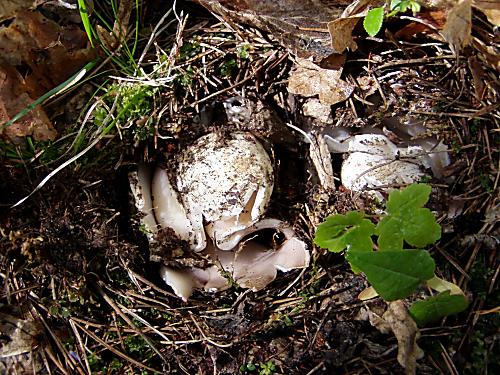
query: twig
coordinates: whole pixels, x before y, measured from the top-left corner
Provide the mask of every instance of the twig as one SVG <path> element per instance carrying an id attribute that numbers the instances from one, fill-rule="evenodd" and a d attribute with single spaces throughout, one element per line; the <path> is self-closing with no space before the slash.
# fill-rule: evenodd
<path id="1" fill-rule="evenodd" d="M 99 283 L 101 285 L 97 285 L 97 289 L 104 299 L 116 312 L 137 334 L 143 338 L 146 343 L 157 353 L 164 363 L 168 363 L 167 359 L 163 355 L 143 332 L 137 328 L 131 320 L 123 312 L 114 302 L 102 289 L 103 284 L 100 280 Z"/>
<path id="2" fill-rule="evenodd" d="M 118 350 L 107 343 L 101 339 L 96 335 L 92 332 L 81 326 L 75 321 L 74 324 L 87 335 L 106 348 L 118 356 L 128 361 L 136 366 L 146 370 L 151 371 L 154 373 L 158 373 L 158 370 L 155 369 L 143 364 L 143 363 L 137 361 Z"/>

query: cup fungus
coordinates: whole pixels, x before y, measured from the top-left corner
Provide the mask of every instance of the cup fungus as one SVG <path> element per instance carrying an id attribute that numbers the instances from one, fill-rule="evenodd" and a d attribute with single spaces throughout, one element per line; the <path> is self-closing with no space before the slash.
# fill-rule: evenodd
<path id="1" fill-rule="evenodd" d="M 242 287 L 259 291 L 275 279 L 277 269 L 284 272 L 297 268 L 307 267 L 309 263 L 309 253 L 304 242 L 297 238 L 292 228 L 284 222 L 274 219 L 262 219 L 270 199 L 273 188 L 273 166 L 267 152 L 251 133 L 236 132 L 224 137 L 215 133 L 211 133 L 200 138 L 179 156 L 178 166 L 171 180 L 166 170 L 157 167 L 151 180 L 145 165 L 140 165 L 135 179 L 131 180 L 137 208 L 143 213 L 142 224 L 152 233 L 148 238 L 153 241 L 159 228 L 171 228 L 179 239 L 187 241 L 194 252 L 201 252 L 213 261 L 213 265 L 206 268 L 188 267 L 175 268 L 165 266 L 161 267 L 161 276 L 177 295 L 186 300 L 197 287 L 212 291 L 222 290 L 228 286 L 231 279 Z M 264 245 L 259 241 L 264 229 L 271 229 L 284 235 L 284 242 Z M 175 190 L 170 182 L 175 180 Z"/>
<path id="2" fill-rule="evenodd" d="M 342 164 L 341 175 L 342 184 L 348 189 L 358 191 L 367 189 L 386 188 L 398 184 L 409 184 L 421 180 L 426 174 L 424 168 L 430 168 L 436 177 L 441 177 L 444 167 L 450 164 L 447 152 L 447 147 L 441 143 L 424 140 L 420 141 L 415 144 L 404 147 L 398 147 L 383 134 L 363 134 L 353 136 L 341 142 L 335 142 L 330 139 L 327 143 L 331 152 L 347 152 L 348 156 Z"/>

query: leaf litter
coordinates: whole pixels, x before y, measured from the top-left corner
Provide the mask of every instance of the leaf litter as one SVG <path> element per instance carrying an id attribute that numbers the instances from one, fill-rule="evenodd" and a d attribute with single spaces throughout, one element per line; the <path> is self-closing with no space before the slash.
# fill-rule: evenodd
<path id="1" fill-rule="evenodd" d="M 4 124 L 11 119 L 35 100 L 67 79 L 92 59 L 96 57 L 96 52 L 88 48 L 88 44 L 85 34 L 75 25 L 67 25 L 61 26 L 55 22 L 46 18 L 42 13 L 17 7 L 7 9 L 14 13 L 4 13 L 4 18 L 12 18 L 8 26 L 0 26 L 0 72 L 2 81 L 0 99 L 0 123 Z M 29 114 L 13 124 L 3 129 L 5 136 L 18 144 L 23 137 L 30 136 L 39 141 L 54 140 L 57 133 L 54 126 L 41 106 L 37 106 Z"/>
<path id="2" fill-rule="evenodd" d="M 361 193 L 349 192 L 336 181 L 336 190 L 323 189 L 308 158 L 315 148 L 302 146 L 302 135 L 265 121 L 281 117 L 288 122 L 307 100 L 301 93 L 289 95 L 286 82 L 293 68 L 286 51 L 294 51 L 294 44 L 276 36 L 282 29 L 274 6 L 265 18 L 254 7 L 243 20 L 226 11 L 223 22 L 192 19 L 173 39 L 162 35 L 144 61 L 162 67 L 161 56 L 167 39 L 192 55 L 181 58 L 172 51 L 167 68 L 176 75 L 178 86 L 168 88 L 159 99 L 156 95 L 152 117 L 157 120 L 150 129 L 154 137 L 134 157 L 126 126 L 143 124 L 143 118 L 130 120 L 117 134 L 94 144 L 102 155 L 111 156 L 109 145 L 118 143 L 125 152 L 110 166 L 106 163 L 97 171 L 82 164 L 64 171 L 32 199 L 8 215 L 2 223 L 2 245 L 9 257 L 2 256 L 2 268 L 17 271 L 1 273 L 8 298 L 30 299 L 47 323 L 44 329 L 54 336 L 54 342 L 43 342 L 39 349 L 49 358 L 49 366 L 89 373 L 96 368 L 128 368 L 164 372 L 173 370 L 236 373 L 243 363 L 272 363 L 282 373 L 378 370 L 382 366 L 393 373 L 399 369 L 387 339 L 354 318 L 363 304 L 356 297 L 367 287 L 363 277 L 352 275 L 340 258 L 313 247 L 312 268 L 280 278 L 264 290 L 256 293 L 242 291 L 233 286 L 229 291 L 215 295 L 199 291 L 188 304 L 181 301 L 157 278 L 157 265 L 148 262 L 148 249 L 136 216 L 130 210 L 126 178 L 130 165 L 145 157 L 166 165 L 171 161 L 169 154 L 178 152 L 211 126 L 224 133 L 216 124 L 220 121 L 229 129 L 257 130 L 278 140 L 274 150 L 280 169 L 276 203 L 269 208 L 290 220 L 304 239 L 312 238 L 314 224 L 332 212 L 344 213 L 377 204 Z M 311 69 L 319 74 L 329 69 L 337 81 L 356 82 L 360 73 L 372 83 L 366 90 L 356 85 L 345 98 L 329 105 L 333 123 L 345 132 L 379 131 L 401 146 L 414 137 L 398 132 L 397 126 L 411 127 L 417 119 L 425 129 L 423 136 L 438 136 L 452 147 L 452 162 L 462 162 L 463 168 L 444 170 L 453 180 L 434 177 L 431 209 L 443 213 L 449 200 L 465 201 L 463 209 L 455 218 L 439 217 L 448 231 L 435 250 L 447 279 L 454 279 L 467 294 L 476 284 L 475 268 L 495 265 L 495 259 L 484 257 L 478 241 L 453 250 L 462 232 L 491 233 L 495 223 L 481 222 L 482 213 L 490 212 L 496 200 L 489 190 L 498 187 L 494 168 L 498 153 L 491 138 L 497 123 L 497 80 L 492 73 L 496 48 L 489 38 L 493 30 L 485 26 L 482 34 L 472 22 L 473 38 L 468 46 L 477 60 L 469 65 L 439 38 L 423 43 L 409 33 L 395 50 L 384 33 L 367 48 L 364 34 L 358 29 L 362 10 L 350 8 L 346 14 L 354 15 L 345 31 L 346 61 L 343 67 L 331 69 L 321 63 L 322 53 L 305 51 L 317 59 Z M 455 366 L 467 356 L 465 349 L 475 324 L 482 325 L 491 306 L 486 298 L 496 281 L 495 274 L 484 277 L 485 293 L 477 296 L 465 324 L 458 319 L 435 328 L 439 342 L 445 349 L 441 358 L 424 359 L 416 362 L 421 373 Z M 400 301 L 390 303 L 391 315 L 384 315 L 385 305 L 377 298 L 367 302 L 396 334 L 400 353 L 398 360 L 409 372 L 415 369 L 415 358 L 421 356 L 415 341 L 418 334 Z M 249 125 L 245 119 L 238 124 L 221 121 L 216 101 L 236 95 L 248 101 L 261 102 L 248 112 L 257 120 Z M 13 188 L 9 178 L 1 179 L 5 202 L 11 202 L 23 187 Z M 326 38 L 319 51 L 328 51 L 329 36 L 323 24 L 309 34 Z M 462 341 L 453 340 L 454 323 L 468 329 Z M 312 124 L 315 134 L 334 134 L 324 122 Z M 333 175 L 337 180 L 342 156 L 332 155 Z M 157 241 L 168 249 L 170 237 L 162 232 Z M 474 99 L 465 85 L 475 80 Z M 264 32 L 251 27 L 253 19 L 260 21 Z M 307 125 L 297 121 L 294 125 L 307 135 Z M 400 26 L 389 23 L 383 27 L 396 32 Z M 12 259 L 27 260 L 23 268 Z M 195 114 L 206 120 L 192 123 Z M 396 129 L 387 117 L 398 119 Z M 271 114 L 270 107 L 278 108 L 279 115 Z M 310 97 L 320 96 L 317 89 Z M 156 149 L 168 150 L 166 155 Z"/>

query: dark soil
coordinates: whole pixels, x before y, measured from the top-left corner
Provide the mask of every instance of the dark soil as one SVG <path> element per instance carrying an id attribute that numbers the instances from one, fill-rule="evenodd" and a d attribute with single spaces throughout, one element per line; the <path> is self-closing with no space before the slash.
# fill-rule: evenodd
<path id="1" fill-rule="evenodd" d="M 262 63 L 264 67 L 258 76 L 205 102 L 214 106 L 211 123 L 190 127 L 191 117 L 203 107 L 187 105 L 217 90 L 204 91 L 201 77 L 193 78 L 191 89 L 176 85 L 177 94 L 162 98 L 179 106 L 160 125 L 159 133 L 170 137 L 136 141 L 131 134 L 98 142 L 97 148 L 58 174 L 20 206 L 10 207 L 30 192 L 55 166 L 41 163 L 25 164 L 2 155 L 0 173 L 0 310 L 8 316 L 42 322 L 32 333 L 32 351 L 29 356 L 38 373 L 95 374 L 143 373 L 226 374 L 250 373 L 271 374 L 404 374 L 397 360 L 397 340 L 391 335 L 381 333 L 362 317 L 363 309 L 383 313 L 387 305 L 380 299 L 361 302 L 357 295 L 368 286 L 363 276 L 353 274 L 342 254 L 329 253 L 312 245 L 316 225 L 329 214 L 371 208 L 372 202 L 337 185 L 337 192 L 325 192 L 319 184 L 301 137 L 283 124 L 292 121 L 302 128 L 309 126 L 300 113 L 301 98 L 288 99 L 285 80 L 292 65 L 285 50 L 266 34 L 278 53 L 269 64 L 263 56 L 267 47 L 255 52 L 254 60 L 239 67 L 241 76 Z M 231 131 L 219 102 L 244 91 L 256 106 L 263 106 L 278 120 L 256 122 L 246 127 L 273 148 L 277 170 L 276 186 L 268 215 L 290 221 L 313 251 L 310 268 L 280 275 L 267 289 L 256 293 L 235 287 L 217 294 L 197 291 L 187 303 L 182 302 L 159 277 L 159 264 L 150 260 L 150 250 L 130 193 L 128 175 L 141 160 L 168 164 L 176 153 L 206 131 Z M 397 67 L 386 72 L 402 70 L 396 83 L 385 79 L 379 82 L 389 104 L 374 111 L 358 100 L 339 104 L 332 109 L 340 116 L 344 112 L 346 123 L 369 127 L 381 126 L 384 118 L 407 115 L 417 104 L 423 112 L 437 112 L 428 118 L 429 129 L 452 148 L 452 165 L 449 178 L 432 180 L 433 194 L 429 207 L 436 212 L 445 234 L 431 251 L 438 265 L 439 275 L 460 285 L 471 301 L 469 310 L 422 329 L 419 344 L 426 354 L 418 363 L 418 374 L 475 374 L 500 373 L 498 330 L 498 228 L 486 215 L 498 214 L 498 108 L 477 118 L 452 115 L 476 109 L 467 59 L 479 53 L 471 48 L 458 61 L 446 60 L 447 64 L 423 63 L 409 68 Z M 379 65 L 396 60 L 433 57 L 438 52 L 420 41 L 403 52 L 384 53 L 394 48 L 387 40 L 361 42 L 357 52 L 348 54 L 344 76 L 349 79 L 363 74 L 367 58 L 382 56 Z M 205 40 L 218 21 L 204 9 L 188 5 L 192 12 L 183 41 Z M 12 362 L 0 357 L 0 371 L 30 373 L 27 355 Z M 163 6 L 153 1 L 142 17 L 144 30 L 149 29 L 148 18 L 157 22 Z M 488 79 L 492 97 L 498 99 L 498 80 Z M 227 41 L 227 54 L 235 53 L 235 43 Z M 247 39 L 257 38 L 254 30 L 247 26 Z M 342 157 L 334 155 L 337 176 Z M 448 214 L 457 205 L 461 207 L 458 216 Z M 10 340 L 0 331 L 0 344 Z M 166 47 L 172 38 L 158 39 Z M 495 73 L 485 65 L 488 77 Z M 173 124 L 179 124 L 180 130 L 173 131 Z M 231 87 L 231 81 L 224 81 L 224 87 Z M 214 60 L 218 67 L 225 61 Z"/>

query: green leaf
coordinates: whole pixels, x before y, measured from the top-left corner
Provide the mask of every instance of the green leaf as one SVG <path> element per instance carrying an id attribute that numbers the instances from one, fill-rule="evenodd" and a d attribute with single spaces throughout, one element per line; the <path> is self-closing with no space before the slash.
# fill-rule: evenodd
<path id="1" fill-rule="evenodd" d="M 439 278 L 438 277 L 434 275 L 434 277 L 426 282 L 428 287 L 436 291 L 441 292 L 449 291 L 451 295 L 465 295 L 463 291 L 455 284 Z"/>
<path id="2" fill-rule="evenodd" d="M 427 251 L 423 250 L 403 250 L 405 251 L 348 252 L 346 258 L 352 266 L 364 272 L 368 280 L 377 292 L 384 300 L 389 301 L 405 298 L 412 294 L 419 285 L 434 276 L 434 271 L 435 265 L 434 261 Z"/>
<path id="3" fill-rule="evenodd" d="M 438 320 L 446 316 L 458 313 L 466 309 L 468 305 L 467 299 L 462 294 L 450 294 L 450 291 L 445 291 L 433 297 L 431 297 L 425 300 L 415 302 L 408 311 L 420 327 L 430 322 Z"/>
<path id="4" fill-rule="evenodd" d="M 415 14 L 421 10 L 421 6 L 419 2 L 414 0 L 392 0 L 390 4 L 390 8 L 391 12 L 388 16 L 392 16 L 398 13 L 404 13 L 409 9 Z"/>
<path id="5" fill-rule="evenodd" d="M 395 10 L 395 9 L 400 7 L 400 4 L 405 0 L 391 0 L 390 6 L 390 10 Z"/>
<path id="6" fill-rule="evenodd" d="M 326 248 L 333 252 L 340 252 L 345 249 L 352 251 L 370 251 L 374 248 L 371 238 L 375 231 L 375 227 L 373 223 L 364 217 L 363 213 L 356 211 L 351 211 L 344 215 L 339 214 L 330 216 L 322 223 L 317 228 L 314 241 L 319 247 Z"/>
<path id="7" fill-rule="evenodd" d="M 403 250 L 403 240 L 413 246 L 421 248 L 437 241 L 441 236 L 441 227 L 437 223 L 434 216 L 430 210 L 422 207 L 428 200 L 431 190 L 430 185 L 420 184 L 413 184 L 402 190 L 397 190 L 390 193 L 387 205 L 387 215 L 381 219 L 377 226 L 376 230 L 379 237 L 378 241 L 379 249 L 383 251 L 392 250 Z"/>
<path id="8" fill-rule="evenodd" d="M 364 19 L 363 24 L 365 31 L 372 37 L 376 35 L 380 30 L 382 26 L 384 18 L 384 7 L 378 7 L 369 10 Z"/>
<path id="9" fill-rule="evenodd" d="M 91 24 L 90 21 L 87 8 L 85 1 L 86 0 L 78 0 L 78 2 L 79 10 L 83 25 L 91 45 L 91 47 L 94 47 L 93 40 L 93 36 L 94 32 Z"/>
<path id="10" fill-rule="evenodd" d="M 409 7 L 414 15 L 419 12 L 420 12 L 421 8 L 421 4 L 415 1 L 410 1 L 409 3 Z"/>

